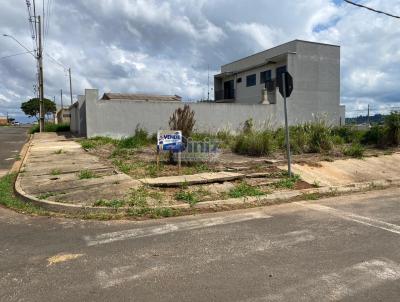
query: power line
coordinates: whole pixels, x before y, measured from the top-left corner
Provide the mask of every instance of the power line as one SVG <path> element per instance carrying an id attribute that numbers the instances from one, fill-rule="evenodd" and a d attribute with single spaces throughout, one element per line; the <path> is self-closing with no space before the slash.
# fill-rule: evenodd
<path id="1" fill-rule="evenodd" d="M 69 68 L 67 67 L 63 64 L 61 63 L 56 59 L 46 52 L 45 51 L 46 56 L 48 56 L 53 62 L 62 67 L 63 67 L 63 70 L 65 71 Z"/>
<path id="2" fill-rule="evenodd" d="M 376 13 L 387 15 L 387 16 L 395 18 L 400 19 L 400 16 L 395 15 L 382 11 L 369 7 L 356 3 L 352 1 L 347 0 L 343 0 L 346 2 L 352 5 L 372 11 Z"/>
<path id="3" fill-rule="evenodd" d="M 0 56 L 0 60 L 12 57 L 21 55 L 31 53 L 35 51 L 25 51 L 27 52 L 23 52 L 14 54 L 1 57 Z"/>
<path id="4" fill-rule="evenodd" d="M 32 54 L 33 51 L 29 49 L 15 38 L 11 35 L 5 34 L 3 34 L 4 37 L 8 37 L 12 39 L 22 47 L 28 52 L 31 53 L 32 56 L 36 58 L 36 56 Z"/>

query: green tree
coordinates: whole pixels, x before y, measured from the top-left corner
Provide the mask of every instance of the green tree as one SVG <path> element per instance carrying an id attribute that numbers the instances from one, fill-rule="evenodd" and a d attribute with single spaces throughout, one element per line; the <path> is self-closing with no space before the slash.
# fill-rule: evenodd
<path id="1" fill-rule="evenodd" d="M 28 101 L 21 104 L 21 109 L 24 113 L 30 117 L 34 117 L 38 120 L 39 120 L 40 104 L 39 106 L 40 103 L 38 98 L 33 98 Z M 44 98 L 44 115 L 51 113 L 55 113 L 56 111 L 56 104 L 52 101 L 48 99 Z"/>
<path id="2" fill-rule="evenodd" d="M 388 142 L 389 144 L 398 146 L 400 143 L 400 111 L 393 111 L 389 115 L 385 117 L 384 124 L 385 124 L 388 137 Z"/>

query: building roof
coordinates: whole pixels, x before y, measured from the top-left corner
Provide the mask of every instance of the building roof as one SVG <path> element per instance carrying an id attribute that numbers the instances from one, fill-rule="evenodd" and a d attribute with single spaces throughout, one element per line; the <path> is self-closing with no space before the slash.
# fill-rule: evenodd
<path id="1" fill-rule="evenodd" d="M 223 65 L 221 67 L 221 73 L 227 72 L 231 72 L 235 73 L 246 69 L 250 69 L 249 66 L 253 66 L 251 68 L 266 64 L 268 60 L 272 60 L 278 58 L 280 56 L 291 53 L 293 54 L 296 53 L 297 44 L 303 43 L 326 46 L 337 47 L 341 46 L 337 45 L 323 43 L 303 40 L 296 39 L 262 51 L 258 52 Z"/>
<path id="2" fill-rule="evenodd" d="M 181 102 L 182 100 L 181 96 L 175 95 L 166 95 L 144 94 L 133 94 L 117 93 L 113 93 L 109 92 L 111 93 L 104 93 L 101 99 L 102 100 L 119 100 L 136 101 L 140 101 L 169 102 Z"/>

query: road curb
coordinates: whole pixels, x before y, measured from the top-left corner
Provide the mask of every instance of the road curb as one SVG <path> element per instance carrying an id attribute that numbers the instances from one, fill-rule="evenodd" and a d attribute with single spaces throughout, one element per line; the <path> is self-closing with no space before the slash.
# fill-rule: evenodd
<path id="1" fill-rule="evenodd" d="M 376 189 L 382 189 L 396 186 L 400 186 L 400 179 L 377 180 L 368 182 L 354 183 L 343 186 L 326 187 L 298 190 L 277 192 L 267 195 L 248 197 L 234 198 L 222 200 L 200 202 L 194 205 L 185 204 L 166 206 L 162 207 L 179 210 L 190 209 L 219 209 L 242 206 L 260 206 L 292 201 L 296 200 L 307 199 L 306 196 L 312 194 L 319 194 L 322 196 L 327 196 L 348 193 L 352 193 Z M 108 213 L 110 214 L 125 213 L 130 209 L 126 208 L 95 207 L 71 204 L 67 204 L 41 199 L 26 193 L 21 186 L 21 178 L 19 173 L 15 183 L 15 191 L 18 196 L 24 200 L 49 211 L 71 214 Z"/>
<path id="2" fill-rule="evenodd" d="M 27 141 L 23 146 L 19 154 L 20 158 L 20 159 L 15 161 L 12 166 L 9 172 L 10 173 L 19 173 L 20 170 L 22 165 L 25 161 L 26 156 L 28 151 L 30 147 L 31 142 L 33 135 L 31 134 L 30 133 Z"/>
<path id="3" fill-rule="evenodd" d="M 238 205 L 259 205 L 259 206 L 294 200 L 305 199 L 307 195 L 314 194 L 319 194 L 323 197 L 324 196 L 334 195 L 348 193 L 353 193 L 376 189 L 382 189 L 391 187 L 400 186 L 400 178 L 398 179 L 378 180 L 366 182 L 347 184 L 349 185 L 339 186 L 325 187 L 297 190 L 271 193 L 273 194 L 251 197 L 233 198 L 231 199 L 202 202 L 194 205 L 193 208 L 215 208 Z M 190 205 L 185 205 L 186 207 L 190 207 Z"/>
<path id="4" fill-rule="evenodd" d="M 161 207 L 179 210 L 186 210 L 197 209 L 201 210 L 212 209 L 212 210 L 252 206 L 260 206 L 285 202 L 289 202 L 295 200 L 307 199 L 306 196 L 310 194 L 318 194 L 325 196 L 370 190 L 381 188 L 387 188 L 393 186 L 400 186 L 400 178 L 396 179 L 392 179 L 378 180 L 366 182 L 349 184 L 344 186 L 324 187 L 299 190 L 285 191 L 281 191 L 266 195 L 251 197 L 232 198 L 223 200 L 207 201 L 201 202 L 194 205 L 186 204 L 188 203 Z M 20 153 L 21 160 L 14 163 L 12 171 L 18 173 L 14 185 L 14 193 L 23 200 L 48 211 L 71 214 L 92 214 L 106 213 L 111 214 L 126 213 L 130 208 L 122 208 L 100 207 L 87 206 L 79 204 L 63 203 L 41 199 L 27 193 L 23 189 L 21 183 L 21 170 L 26 162 L 31 148 L 33 135 L 31 135 L 28 141 L 23 147 Z M 156 206 L 151 209 L 156 209 Z"/>

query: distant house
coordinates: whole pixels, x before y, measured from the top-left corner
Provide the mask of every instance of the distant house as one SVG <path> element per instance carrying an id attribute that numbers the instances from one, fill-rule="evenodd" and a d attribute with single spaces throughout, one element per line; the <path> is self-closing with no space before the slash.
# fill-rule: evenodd
<path id="1" fill-rule="evenodd" d="M 59 124 L 70 124 L 71 115 L 70 110 L 69 108 L 62 108 L 58 110 L 56 114 L 56 123 Z"/>
<path id="2" fill-rule="evenodd" d="M 326 112 L 336 112 L 344 114 L 344 106 L 340 108 L 340 46 L 299 40 L 295 40 L 221 66 L 221 73 L 214 76 L 215 102 L 250 104 L 276 104 L 281 101 L 281 97 L 277 91 L 276 80 L 282 77 L 283 72 L 287 71 L 293 76 L 294 88 L 290 100 L 295 103 L 297 107 L 305 108 L 309 111 L 317 113 Z M 300 114 L 298 111 L 293 114 Z"/>
<path id="3" fill-rule="evenodd" d="M 0 116 L 0 126 L 8 125 L 8 120 L 6 116 Z"/>

